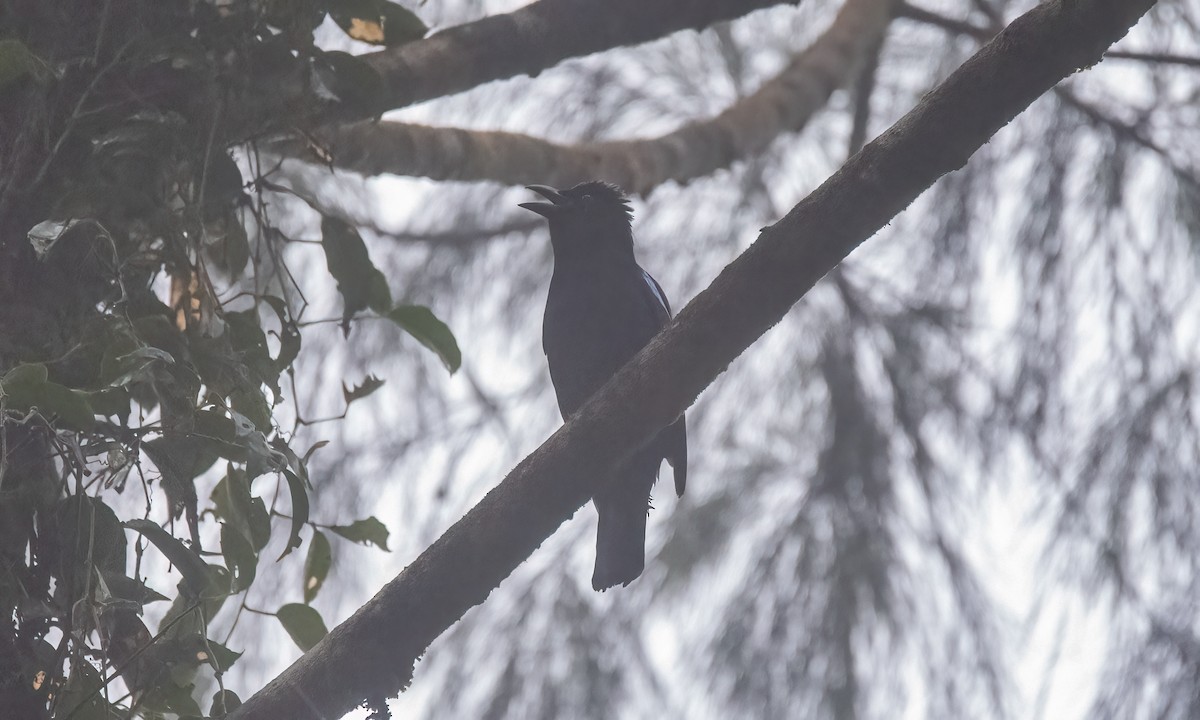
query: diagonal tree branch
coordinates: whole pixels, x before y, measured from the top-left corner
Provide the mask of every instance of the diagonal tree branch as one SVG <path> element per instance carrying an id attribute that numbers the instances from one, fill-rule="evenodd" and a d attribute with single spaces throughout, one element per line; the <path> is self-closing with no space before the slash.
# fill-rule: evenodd
<path id="1" fill-rule="evenodd" d="M 565 187 L 591 178 L 611 181 L 634 193 L 643 194 L 669 180 L 685 182 L 731 165 L 734 161 L 761 153 L 780 133 L 798 131 L 824 106 L 833 92 L 853 79 L 866 56 L 879 42 L 890 16 L 891 0 L 847 0 L 829 29 L 779 73 L 755 92 L 712 119 L 690 123 L 658 138 L 565 145 L 515 133 L 475 131 L 391 122 L 359 122 L 317 134 L 333 156 L 335 166 L 369 175 L 388 173 L 446 180 L 492 180 L 511 184 L 546 183 Z M 292 142 L 281 148 L 292 153 L 304 152 L 304 143 Z"/>
<path id="2" fill-rule="evenodd" d="M 1098 61 L 1155 0 L 1049 0 L 1017 19 L 886 132 L 865 147 L 775 225 L 765 228 L 756 242 L 724 270 L 663 332 L 541 447 L 520 463 L 498 486 L 363 607 L 229 717 L 236 718 L 336 718 L 366 697 L 378 698 L 406 686 L 415 662 L 436 638 L 491 592 L 604 483 L 617 465 L 646 438 L 674 420 L 739 355 L 772 326 L 824 275 L 944 174 L 959 168 L 997 131 L 1061 79 Z"/>
<path id="3" fill-rule="evenodd" d="M 533 75 L 568 58 L 583 56 L 617 47 L 647 42 L 680 30 L 705 28 L 714 23 L 739 17 L 761 8 L 800 0 L 605 0 L 540 0 L 513 12 L 489 17 L 440 32 L 420 41 L 363 57 L 384 77 L 386 90 L 383 105 L 390 109 L 466 90 L 490 81 L 522 75 Z"/>
<path id="4" fill-rule="evenodd" d="M 372 99 L 374 114 L 462 91 L 490 82 L 522 75 L 534 75 L 566 59 L 655 40 L 681 30 L 705 28 L 715 23 L 743 16 L 755 10 L 800 0 L 551 0 L 539 0 L 510 13 L 495 15 L 437 32 L 424 39 L 359 57 L 378 72 L 383 82 L 382 94 Z M 284 76 L 266 79 L 252 86 L 254 91 L 231 105 L 224 134 L 234 142 L 279 129 L 276 117 L 292 118 L 295 125 L 309 126 L 300 119 L 352 121 L 366 116 L 313 117 L 321 113 L 310 104 L 308 89 L 310 81 L 306 73 L 290 71 Z"/>
<path id="5" fill-rule="evenodd" d="M 898 5 L 895 13 L 898 17 L 936 26 L 953 33 L 972 37 L 985 42 L 993 36 L 995 30 L 966 21 L 945 16 L 903 0 Z M 1105 59 L 1116 59 L 1145 62 L 1151 64 L 1200 67 L 1200 57 L 1169 53 L 1110 50 L 1104 54 Z"/>

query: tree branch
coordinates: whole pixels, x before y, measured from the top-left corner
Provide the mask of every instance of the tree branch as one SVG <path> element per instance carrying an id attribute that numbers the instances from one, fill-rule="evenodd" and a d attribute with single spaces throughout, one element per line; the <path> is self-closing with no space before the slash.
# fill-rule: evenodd
<path id="1" fill-rule="evenodd" d="M 956 34 L 965 35 L 985 42 L 993 35 L 993 31 L 987 27 L 976 25 L 968 21 L 948 17 L 903 1 L 897 5 L 896 16 L 935 26 Z M 1179 65 L 1190 67 L 1200 67 L 1200 57 L 1189 56 L 1166 53 L 1155 53 L 1115 50 L 1109 50 L 1104 55 L 1104 59 L 1118 59 L 1145 62 L 1150 64 Z"/>
<path id="2" fill-rule="evenodd" d="M 384 105 L 391 109 L 466 90 L 490 81 L 522 75 L 535 75 L 567 58 L 583 56 L 617 47 L 647 42 L 683 29 L 703 29 L 714 23 L 739 17 L 761 8 L 800 0 L 605 0 L 540 0 L 508 14 L 495 15 L 439 32 L 426 39 L 362 57 L 385 79 Z"/>
<path id="3" fill-rule="evenodd" d="M 1017 19 L 886 132 L 863 149 L 776 224 L 764 229 L 756 242 L 720 274 L 663 332 L 541 447 L 520 463 L 500 484 L 361 609 L 229 717 L 234 718 L 327 718 L 340 716 L 365 697 L 393 692 L 409 683 L 414 663 L 436 637 L 480 602 L 593 494 L 632 450 L 677 417 L 744 350 L 771 327 L 824 275 L 944 174 L 959 168 L 998 130 L 1061 79 L 1096 62 L 1153 4 L 1153 0 L 1049 0 Z"/>
<path id="4" fill-rule="evenodd" d="M 755 10 L 798 0 L 540 0 L 510 13 L 495 15 L 437 32 L 424 39 L 359 57 L 381 75 L 384 90 L 375 100 L 376 113 L 459 92 L 493 81 L 521 75 L 534 75 L 566 59 L 653 40 L 681 30 L 698 29 L 745 15 Z M 269 78 L 252 86 L 250 94 L 231 104 L 231 114 L 225 134 L 232 140 L 245 139 L 279 127 L 276 118 L 292 118 L 292 123 L 308 127 L 310 123 L 296 121 L 296 115 L 313 121 L 318 110 L 307 106 L 309 77 L 293 70 L 285 76 Z M 348 118 L 345 114 L 323 120 L 353 121 L 365 118 L 366 114 Z"/>
<path id="5" fill-rule="evenodd" d="M 387 173 L 427 177 L 442 180 L 492 180 L 511 184 L 546 183 L 565 187 L 591 178 L 611 181 L 636 194 L 643 194 L 669 179 L 683 183 L 762 152 L 780 133 L 799 130 L 825 105 L 833 91 L 851 81 L 871 49 L 877 46 L 890 17 L 891 0 L 847 0 L 829 29 L 779 73 L 757 91 L 711 119 L 687 124 L 671 133 L 655 138 L 570 145 L 562 145 L 516 133 L 475 131 L 391 122 L 362 122 L 317 133 L 332 155 L 336 166 L 368 175 Z M 292 141 L 282 148 L 293 153 L 303 152 L 306 144 Z"/>

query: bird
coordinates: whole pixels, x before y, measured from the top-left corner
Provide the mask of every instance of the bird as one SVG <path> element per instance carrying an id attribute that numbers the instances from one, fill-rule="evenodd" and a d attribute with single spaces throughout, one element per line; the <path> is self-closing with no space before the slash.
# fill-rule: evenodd
<path id="1" fill-rule="evenodd" d="M 588 181 L 563 190 L 536 184 L 526 187 L 546 200 L 518 204 L 548 220 L 553 256 L 553 266 L 543 322 L 543 346 L 562 418 L 566 421 L 627 362 L 635 356 L 671 318 L 671 308 L 661 285 L 635 261 L 630 202 L 619 187 L 602 181 Z M 592 585 L 597 592 L 634 581 L 644 570 L 646 525 L 652 489 L 664 459 L 673 467 L 676 495 L 683 496 L 687 474 L 686 418 L 682 415 L 627 460 L 610 483 L 592 497 L 598 514 L 597 543 Z"/>

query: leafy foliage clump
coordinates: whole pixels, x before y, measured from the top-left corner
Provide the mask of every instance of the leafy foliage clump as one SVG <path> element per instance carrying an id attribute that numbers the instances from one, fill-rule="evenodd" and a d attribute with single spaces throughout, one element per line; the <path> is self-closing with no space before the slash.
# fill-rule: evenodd
<path id="1" fill-rule="evenodd" d="M 325 624 L 310 604 L 331 569 L 330 541 L 309 518 L 308 457 L 291 446 L 300 417 L 284 428 L 279 414 L 302 347 L 305 303 L 286 266 L 289 239 L 275 225 L 263 196 L 271 172 L 247 139 L 305 122 L 261 100 L 298 87 L 310 118 L 341 111 L 363 114 L 379 76 L 349 55 L 323 52 L 313 45 L 312 31 L 328 14 L 355 39 L 397 45 L 425 34 L 425 27 L 411 13 L 388 2 L 332 0 L 137 1 L 12 0 L 0 7 L 0 337 L 0 705 L 6 718 L 202 715 L 194 695 L 199 672 L 221 676 L 241 655 L 210 636 L 209 623 L 229 600 L 252 587 L 261 555 L 274 535 L 284 531 L 282 558 L 301 545 L 304 526 L 312 526 L 301 602 L 269 610 L 304 650 L 324 636 Z M 450 330 L 425 308 L 393 304 L 387 283 L 354 228 L 328 217 L 322 245 L 345 302 L 344 329 L 366 308 L 411 333 L 455 371 L 462 357 Z M 387 529 L 373 517 L 327 531 L 387 550 Z M 181 576 L 176 589 L 147 586 L 142 553 L 159 553 Z M 221 686 L 207 709 L 221 716 L 238 705 L 237 695 Z M 146 626 L 141 611 L 155 601 L 171 603 L 155 632 Z M 383 383 L 374 377 L 344 395 L 348 405 Z M 290 514 L 275 510 L 280 495 L 288 495 Z"/>

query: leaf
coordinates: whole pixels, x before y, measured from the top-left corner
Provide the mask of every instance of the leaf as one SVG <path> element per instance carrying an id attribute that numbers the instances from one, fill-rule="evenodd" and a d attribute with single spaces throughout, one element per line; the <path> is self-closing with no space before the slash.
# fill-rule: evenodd
<path id="1" fill-rule="evenodd" d="M 243 456 L 247 462 L 246 469 L 248 476 L 253 479 L 269 471 L 277 471 L 285 465 L 285 458 L 271 448 L 263 432 L 258 429 L 257 421 L 235 410 L 229 410 L 234 436 L 233 442 L 246 451 Z M 232 395 L 235 407 L 241 404 L 237 401 L 238 393 Z M 252 393 L 250 403 L 253 411 Z M 269 420 L 269 410 L 265 411 Z"/>
<path id="2" fill-rule="evenodd" d="M 243 311 L 226 313 L 226 321 L 228 325 L 230 346 L 233 360 L 243 365 L 248 373 L 250 382 L 239 383 L 239 389 L 244 392 L 261 394 L 259 385 L 264 384 L 268 386 L 277 400 L 280 395 L 279 375 L 281 370 L 269 354 L 266 336 L 262 327 L 258 311 L 254 309 Z"/>
<path id="3" fill-rule="evenodd" d="M 186 506 L 190 513 L 195 503 L 194 479 L 211 467 L 220 455 L 237 454 L 229 450 L 237 448 L 214 437 L 199 434 L 172 434 L 141 443 L 141 448 L 162 474 L 164 488 L 170 495 L 174 510 Z"/>
<path id="4" fill-rule="evenodd" d="M 225 208 L 225 213 L 205 220 L 205 230 L 212 242 L 207 249 L 215 264 L 234 278 L 240 277 L 249 262 L 250 256 L 249 239 L 240 215 L 236 207 Z"/>
<path id="5" fill-rule="evenodd" d="M 158 684 L 148 691 L 141 702 L 148 710 L 161 713 L 168 712 L 181 716 L 187 716 L 198 717 L 202 716 L 202 711 L 192 696 L 194 685 L 190 683 L 182 687 L 168 679 Z"/>
<path id="6" fill-rule="evenodd" d="M 422 38 L 428 31 L 428 27 L 411 11 L 388 0 L 343 0 L 329 5 L 331 18 L 353 39 L 370 44 L 394 46 Z"/>
<path id="7" fill-rule="evenodd" d="M 231 593 L 237 593 L 247 589 L 251 586 L 256 575 L 256 569 L 258 558 L 253 547 L 242 532 L 228 523 L 222 523 L 220 537 L 222 552 L 227 567 L 231 575 Z"/>
<path id="8" fill-rule="evenodd" d="M 39 80 L 45 68 L 25 44 L 18 40 L 12 39 L 0 40 L 0 90 L 4 89 L 9 85 L 27 74 L 32 74 Z"/>
<path id="9" fill-rule="evenodd" d="M 277 611 L 276 615 L 289 635 L 301 650 L 306 652 L 316 645 L 328 632 L 324 623 L 318 612 L 310 606 L 297 603 L 291 603 L 283 606 Z"/>
<path id="10" fill-rule="evenodd" d="M 108 704 L 103 699 L 103 693 L 95 692 L 102 686 L 103 682 L 99 674 L 88 661 L 81 658 L 71 663 L 70 675 L 57 702 L 55 716 L 77 720 L 106 720 L 110 718 Z"/>
<path id="11" fill-rule="evenodd" d="M 236 161 L 225 150 L 218 150 L 210 155 L 206 168 L 202 163 L 197 165 L 196 184 L 203 182 L 203 201 L 206 206 L 226 206 L 244 197 L 245 182 Z"/>
<path id="12" fill-rule="evenodd" d="M 226 689 L 224 690 L 219 690 L 213 697 L 209 715 L 215 718 L 221 718 L 231 713 L 242 705 L 241 701 L 237 694 L 230 690 Z"/>
<path id="13" fill-rule="evenodd" d="M 318 593 L 328 574 L 332 561 L 330 544 L 326 536 L 318 530 L 314 532 L 305 561 L 303 594 L 305 603 L 311 603 Z"/>
<path id="14" fill-rule="evenodd" d="M 232 666 L 244 653 L 234 651 L 219 642 L 209 639 L 205 644 L 205 649 L 201 652 L 204 656 L 196 658 L 202 662 L 208 662 L 217 672 L 222 673 L 228 671 Z"/>
<path id="15" fill-rule="evenodd" d="M 230 395 L 230 403 L 233 409 L 251 422 L 252 426 L 263 432 L 270 432 L 272 428 L 272 417 L 270 405 L 261 391 L 257 389 L 252 390 L 236 389 Z"/>
<path id="16" fill-rule="evenodd" d="M 200 596 L 200 604 L 192 592 L 190 583 L 186 578 L 180 581 L 178 587 L 179 591 L 158 624 L 159 632 L 167 638 L 173 638 L 183 642 L 191 642 L 207 631 L 206 623 L 217 615 L 229 597 L 230 577 L 229 572 L 224 566 L 205 564 L 205 571 L 207 586 Z"/>
<path id="17" fill-rule="evenodd" d="M 122 423 L 130 414 L 131 395 L 128 390 L 121 388 L 108 388 L 103 390 L 88 393 L 88 401 L 94 412 L 98 415 L 105 417 L 113 416 L 122 419 Z"/>
<path id="18" fill-rule="evenodd" d="M 385 525 L 375 517 L 371 516 L 365 519 L 356 521 L 348 526 L 335 526 L 328 528 L 333 532 L 349 540 L 362 544 L 373 544 L 386 551 L 390 551 L 387 544 L 389 533 Z"/>
<path id="19" fill-rule="evenodd" d="M 82 581 L 89 577 L 93 567 L 102 571 L 119 572 L 124 570 L 126 559 L 127 541 L 121 524 L 114 511 L 100 499 L 82 495 L 73 495 L 59 500 L 54 511 L 54 523 L 57 529 L 52 534 L 59 550 L 60 577 L 74 577 L 77 589 L 84 587 Z"/>
<path id="20" fill-rule="evenodd" d="M 302 459 L 302 463 L 306 465 L 315 452 L 329 444 L 329 440 L 321 440 L 315 442 L 306 452 Z"/>
<path id="21" fill-rule="evenodd" d="M 288 370 L 300 352 L 301 346 L 301 335 L 299 329 L 289 315 L 286 305 L 282 299 L 272 296 L 265 296 L 261 298 L 274 310 L 279 320 L 281 327 L 279 335 L 280 347 L 279 353 L 274 362 L 277 374 Z"/>
<path id="22" fill-rule="evenodd" d="M 48 372 L 45 366 L 41 364 L 24 364 L 13 367 L 0 380 L 0 385 L 5 387 L 30 384 L 38 384 L 46 382 L 48 378 Z"/>
<path id="23" fill-rule="evenodd" d="M 45 220 L 32 227 L 27 233 L 27 237 L 34 249 L 39 259 L 45 259 L 56 242 L 81 221 L 77 218 L 65 221 L 55 220 Z"/>
<path id="24" fill-rule="evenodd" d="M 249 483 L 244 472 L 229 464 L 226 475 L 213 490 L 211 498 L 215 506 L 216 514 L 228 525 L 242 533 L 243 537 L 248 540 L 256 553 L 263 550 L 270 538 L 270 519 L 263 499 L 251 496 Z"/>
<path id="25" fill-rule="evenodd" d="M 452 374 L 461 366 L 461 352 L 454 336 L 448 326 L 441 321 L 426 307 L 411 305 L 402 305 L 394 308 L 386 314 L 387 318 L 405 330 L 426 347 L 436 353 Z"/>
<path id="26" fill-rule="evenodd" d="M 113 597 L 121 599 L 131 600 L 141 605 L 159 601 L 167 600 L 168 598 L 152 589 L 139 580 L 128 577 L 119 572 L 101 571 L 101 575 Z"/>
<path id="27" fill-rule="evenodd" d="M 291 529 L 287 545 L 278 559 L 280 560 L 287 555 L 295 548 L 301 545 L 300 531 L 308 521 L 309 515 L 309 501 L 303 480 L 290 469 L 284 468 L 282 472 L 287 480 L 291 497 Z"/>
<path id="28" fill-rule="evenodd" d="M 386 109 L 382 101 L 385 86 L 382 76 L 376 69 L 359 57 L 340 51 L 327 51 L 311 57 L 310 87 L 315 96 L 327 102 L 338 103 L 350 112 L 366 116 L 379 115 Z"/>
<path id="29" fill-rule="evenodd" d="M 133 519 L 123 523 L 124 527 L 137 531 L 153 543 L 182 574 L 186 585 L 192 595 L 197 596 L 212 585 L 208 565 L 192 550 L 157 524 L 147 519 Z"/>
<path id="30" fill-rule="evenodd" d="M 325 252 L 328 270 L 337 282 L 339 291 L 343 297 L 344 306 L 342 326 L 344 333 L 348 335 L 350 319 L 358 312 L 369 307 L 382 314 L 391 309 L 391 298 L 385 277 L 371 262 L 366 246 L 356 229 L 340 220 L 325 215 L 322 222 L 322 245 Z"/>
<path id="31" fill-rule="evenodd" d="M 360 385 L 348 389 L 343 383 L 343 391 L 345 402 L 348 405 L 357 400 L 367 397 L 383 386 L 385 381 L 378 378 L 372 375 L 368 375 Z"/>
<path id="32" fill-rule="evenodd" d="M 285 459 L 286 466 L 292 470 L 304 483 L 304 487 L 312 491 L 313 487 L 304 462 L 290 447 L 282 437 L 277 437 L 271 441 L 270 445 L 278 455 Z"/>
<path id="33" fill-rule="evenodd" d="M 14 367 L 0 381 L 0 390 L 7 399 L 8 407 L 25 413 L 36 407 L 41 414 L 48 416 L 56 416 L 73 429 L 88 431 L 95 425 L 95 415 L 84 393 L 47 380 L 46 366 L 39 364 L 27 364 Z"/>

